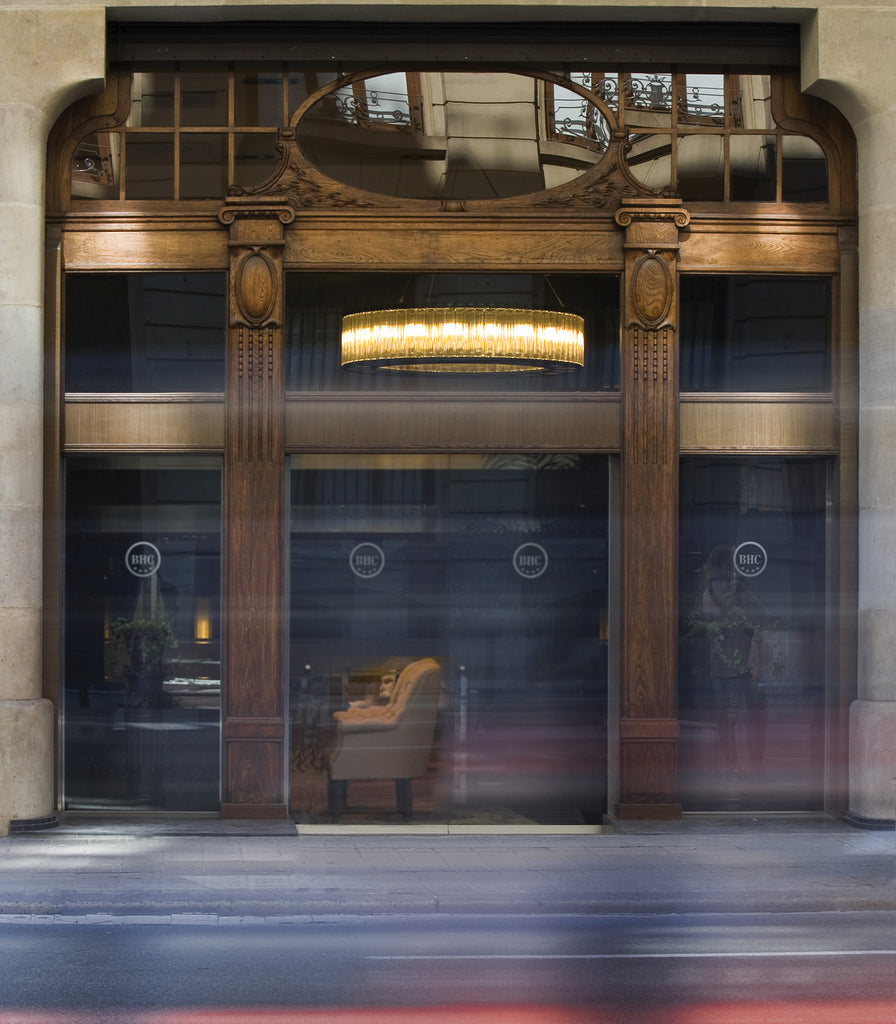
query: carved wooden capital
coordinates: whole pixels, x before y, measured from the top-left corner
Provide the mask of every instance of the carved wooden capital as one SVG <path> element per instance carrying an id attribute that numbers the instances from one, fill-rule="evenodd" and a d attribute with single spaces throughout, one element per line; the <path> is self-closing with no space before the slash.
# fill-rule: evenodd
<path id="1" fill-rule="evenodd" d="M 627 228 L 635 224 L 650 224 L 657 225 L 669 223 L 681 230 L 691 222 L 689 212 L 683 208 L 681 200 L 672 198 L 646 199 L 623 199 L 615 215 L 616 224 Z"/>
<path id="2" fill-rule="evenodd" d="M 617 224 L 625 230 L 624 248 L 629 249 L 678 250 L 680 242 L 680 231 L 690 223 L 690 215 L 681 205 L 681 200 L 665 199 L 650 200 L 623 200 L 614 217 Z"/>
<path id="3" fill-rule="evenodd" d="M 232 225 L 240 219 L 274 219 L 284 226 L 292 223 L 296 215 L 295 207 L 289 203 L 268 197 L 246 196 L 239 195 L 229 198 L 227 204 L 219 210 L 218 220 L 226 226 Z"/>

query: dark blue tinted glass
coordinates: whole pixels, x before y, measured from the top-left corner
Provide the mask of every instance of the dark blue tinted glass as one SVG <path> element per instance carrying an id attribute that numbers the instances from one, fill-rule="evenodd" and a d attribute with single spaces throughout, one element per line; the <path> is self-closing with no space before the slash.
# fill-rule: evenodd
<path id="1" fill-rule="evenodd" d="M 681 391 L 758 392 L 828 391 L 831 386 L 830 282 L 826 277 L 683 275 L 680 280 Z"/>
<path id="2" fill-rule="evenodd" d="M 91 273 L 66 276 L 65 342 L 65 388 L 67 392 L 116 392 L 131 393 L 222 392 L 224 388 L 225 324 L 225 275 L 218 273 Z"/>

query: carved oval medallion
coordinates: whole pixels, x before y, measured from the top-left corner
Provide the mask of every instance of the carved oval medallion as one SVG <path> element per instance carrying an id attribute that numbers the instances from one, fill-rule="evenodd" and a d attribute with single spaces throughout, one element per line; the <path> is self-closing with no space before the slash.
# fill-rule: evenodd
<path id="1" fill-rule="evenodd" d="M 654 251 L 643 256 L 636 264 L 633 272 L 631 285 L 634 311 L 639 320 L 648 328 L 656 328 L 663 324 L 669 316 L 672 299 L 672 280 L 671 273 L 665 261 Z"/>
<path id="2" fill-rule="evenodd" d="M 250 323 L 260 324 L 272 314 L 276 299 L 276 282 L 275 269 L 270 259 L 260 252 L 253 252 L 244 257 L 238 268 L 235 292 L 242 313 Z"/>

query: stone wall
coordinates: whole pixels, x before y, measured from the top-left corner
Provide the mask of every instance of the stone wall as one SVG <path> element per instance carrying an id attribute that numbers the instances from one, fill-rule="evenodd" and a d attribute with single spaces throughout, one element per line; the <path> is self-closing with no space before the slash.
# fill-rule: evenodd
<path id="1" fill-rule="evenodd" d="M 41 641 L 43 254 L 43 206 L 45 147 L 48 130 L 65 105 L 102 86 L 107 5 L 84 0 L 33 0 L 0 10 L 0 326 L 3 366 L 0 376 L 0 680 L 0 835 L 12 819 L 40 818 L 55 812 L 54 707 L 42 697 Z M 894 279 L 896 244 L 896 195 L 892 187 L 892 169 L 896 164 L 896 69 L 892 57 L 896 10 L 887 4 L 820 0 L 815 14 L 794 6 L 793 20 L 803 21 L 803 87 L 837 105 L 854 126 L 859 145 L 860 407 L 859 691 L 851 713 L 850 810 L 857 821 L 893 820 L 896 797 L 896 449 L 896 367 Z M 660 20 L 666 7 L 671 17 L 720 20 L 785 20 L 788 7 L 775 0 L 715 0 L 711 12 L 701 0 L 656 0 L 648 6 L 578 0 L 546 5 L 539 0 L 501 0 L 472 7 L 468 1 L 387 5 L 353 1 L 290 6 L 250 0 L 116 0 L 115 9 L 132 20 L 202 21 L 290 16 L 300 19 L 413 20 L 430 19 L 436 6 L 441 20 L 474 16 L 483 21 L 601 19 L 604 6 L 608 17 L 637 21 Z"/>

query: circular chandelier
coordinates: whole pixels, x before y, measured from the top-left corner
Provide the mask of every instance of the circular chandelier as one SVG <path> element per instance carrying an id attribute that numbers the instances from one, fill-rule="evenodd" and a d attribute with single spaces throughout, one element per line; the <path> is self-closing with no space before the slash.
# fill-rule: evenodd
<path id="1" fill-rule="evenodd" d="M 576 370 L 584 365 L 584 320 L 573 314 L 543 310 L 458 307 L 434 308 L 380 310 L 346 315 L 342 322 L 342 366 L 349 368 L 431 373 L 466 373 Z"/>

